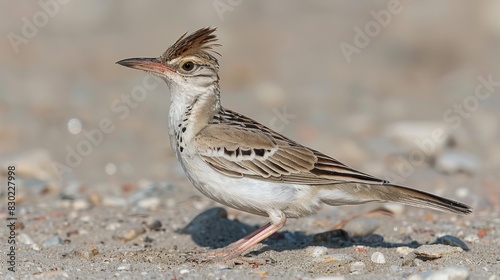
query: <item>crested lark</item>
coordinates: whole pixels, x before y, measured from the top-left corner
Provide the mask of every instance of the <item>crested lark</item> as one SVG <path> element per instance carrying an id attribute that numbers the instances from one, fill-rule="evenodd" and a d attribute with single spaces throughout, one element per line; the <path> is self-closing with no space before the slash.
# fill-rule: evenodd
<path id="1" fill-rule="evenodd" d="M 333 158 L 298 143 L 247 117 L 223 107 L 220 102 L 218 64 L 213 47 L 219 46 L 213 28 L 203 28 L 188 36 L 184 34 L 158 58 L 135 58 L 120 60 L 118 64 L 151 73 L 164 79 L 171 92 L 171 103 L 169 113 L 169 132 L 171 145 L 189 180 L 201 193 L 222 204 L 246 212 L 269 217 L 270 222 L 254 232 L 224 248 L 210 252 L 204 256 L 220 260 L 227 260 L 240 255 L 248 249 L 281 229 L 288 218 L 304 217 L 315 213 L 323 204 L 334 205 L 349 205 L 370 202 L 394 202 L 461 214 L 471 214 L 471 208 L 464 204 L 407 187 L 395 185 L 349 167 Z"/>

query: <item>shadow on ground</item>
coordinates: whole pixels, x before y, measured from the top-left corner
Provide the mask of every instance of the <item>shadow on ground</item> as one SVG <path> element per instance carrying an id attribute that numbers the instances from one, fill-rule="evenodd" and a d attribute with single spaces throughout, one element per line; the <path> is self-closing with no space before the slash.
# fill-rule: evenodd
<path id="1" fill-rule="evenodd" d="M 269 250 L 278 251 L 298 250 L 306 248 L 310 246 L 324 246 L 328 248 L 344 248 L 359 245 L 370 247 L 377 247 L 388 248 L 405 247 L 416 248 L 423 245 L 416 241 L 411 241 L 398 243 L 392 242 L 385 242 L 383 236 L 376 234 L 370 234 L 366 236 L 353 238 L 345 231 L 341 229 L 328 231 L 314 234 L 306 234 L 300 231 L 281 231 L 266 239 L 263 243 L 268 245 L 253 253 L 258 254 Z M 259 228 L 257 225 L 250 225 L 243 223 L 238 220 L 229 220 L 225 209 L 220 207 L 216 207 L 207 210 L 201 213 L 197 216 L 185 227 L 179 230 L 178 233 L 187 234 L 191 235 L 192 239 L 197 245 L 214 249 L 224 247 Z M 441 244 L 458 246 L 465 250 L 469 250 L 467 245 L 454 236 L 443 236 L 435 240 L 432 244 Z"/>

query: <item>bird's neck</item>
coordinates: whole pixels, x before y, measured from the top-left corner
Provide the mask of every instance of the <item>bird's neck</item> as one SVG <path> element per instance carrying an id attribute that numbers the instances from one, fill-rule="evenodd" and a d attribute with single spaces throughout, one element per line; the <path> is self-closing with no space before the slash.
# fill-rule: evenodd
<path id="1" fill-rule="evenodd" d="M 173 148 L 179 148 L 180 145 L 184 145 L 195 137 L 199 131 L 203 129 L 207 124 L 211 122 L 215 114 L 217 114 L 221 108 L 219 89 L 217 85 L 203 89 L 199 94 L 185 94 L 185 92 L 176 92 L 174 87 L 171 90 L 171 102 L 169 114 L 169 124 L 171 135 L 170 135 Z"/>

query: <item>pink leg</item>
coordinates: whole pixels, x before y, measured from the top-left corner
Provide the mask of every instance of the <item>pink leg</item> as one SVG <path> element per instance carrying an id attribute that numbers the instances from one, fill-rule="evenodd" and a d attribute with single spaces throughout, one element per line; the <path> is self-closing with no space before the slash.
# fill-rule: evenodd
<path id="1" fill-rule="evenodd" d="M 215 250 L 197 256 L 201 259 L 223 260 L 229 260 L 239 256 L 247 250 L 256 244 L 260 242 L 266 238 L 270 236 L 285 226 L 286 218 L 283 214 L 278 222 L 271 222 L 242 238 L 234 242 L 223 248 Z"/>
<path id="2" fill-rule="evenodd" d="M 225 247 L 225 249 L 234 249 L 238 247 L 243 243 L 252 238 L 256 235 L 263 231 L 272 225 L 273 224 L 269 223 L 265 225 L 254 231 L 242 238 L 232 243 Z"/>
<path id="3" fill-rule="evenodd" d="M 247 250 L 273 234 L 279 230 L 285 225 L 286 221 L 286 217 L 282 215 L 278 223 L 271 222 L 257 231 L 250 235 L 251 237 L 246 240 L 242 239 L 234 243 L 239 243 L 239 246 L 224 256 L 223 255 L 223 260 L 229 260 L 235 257 L 239 256 Z M 245 242 L 240 242 L 243 240 Z"/>
<path id="4" fill-rule="evenodd" d="M 216 249 L 199 255 L 198 257 L 202 259 L 213 259 L 219 257 L 223 257 L 229 254 L 234 250 L 247 241 L 264 230 L 271 226 L 271 223 L 269 223 L 254 231 L 242 238 L 230 244 L 223 248 Z"/>

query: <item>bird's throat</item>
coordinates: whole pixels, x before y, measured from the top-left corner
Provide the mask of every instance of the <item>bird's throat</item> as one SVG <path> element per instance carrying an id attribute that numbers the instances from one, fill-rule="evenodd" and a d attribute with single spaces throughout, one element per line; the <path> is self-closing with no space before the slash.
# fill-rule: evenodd
<path id="1" fill-rule="evenodd" d="M 214 116 L 221 109 L 220 98 L 218 89 L 209 90 L 190 98 L 183 97 L 185 98 L 174 97 L 177 93 L 172 92 L 172 100 L 169 113 L 169 121 L 170 131 L 174 131 L 174 135 L 170 135 L 171 138 L 171 143 L 174 149 L 178 148 L 180 145 L 183 146 L 194 139 L 198 132 L 211 122 Z"/>

